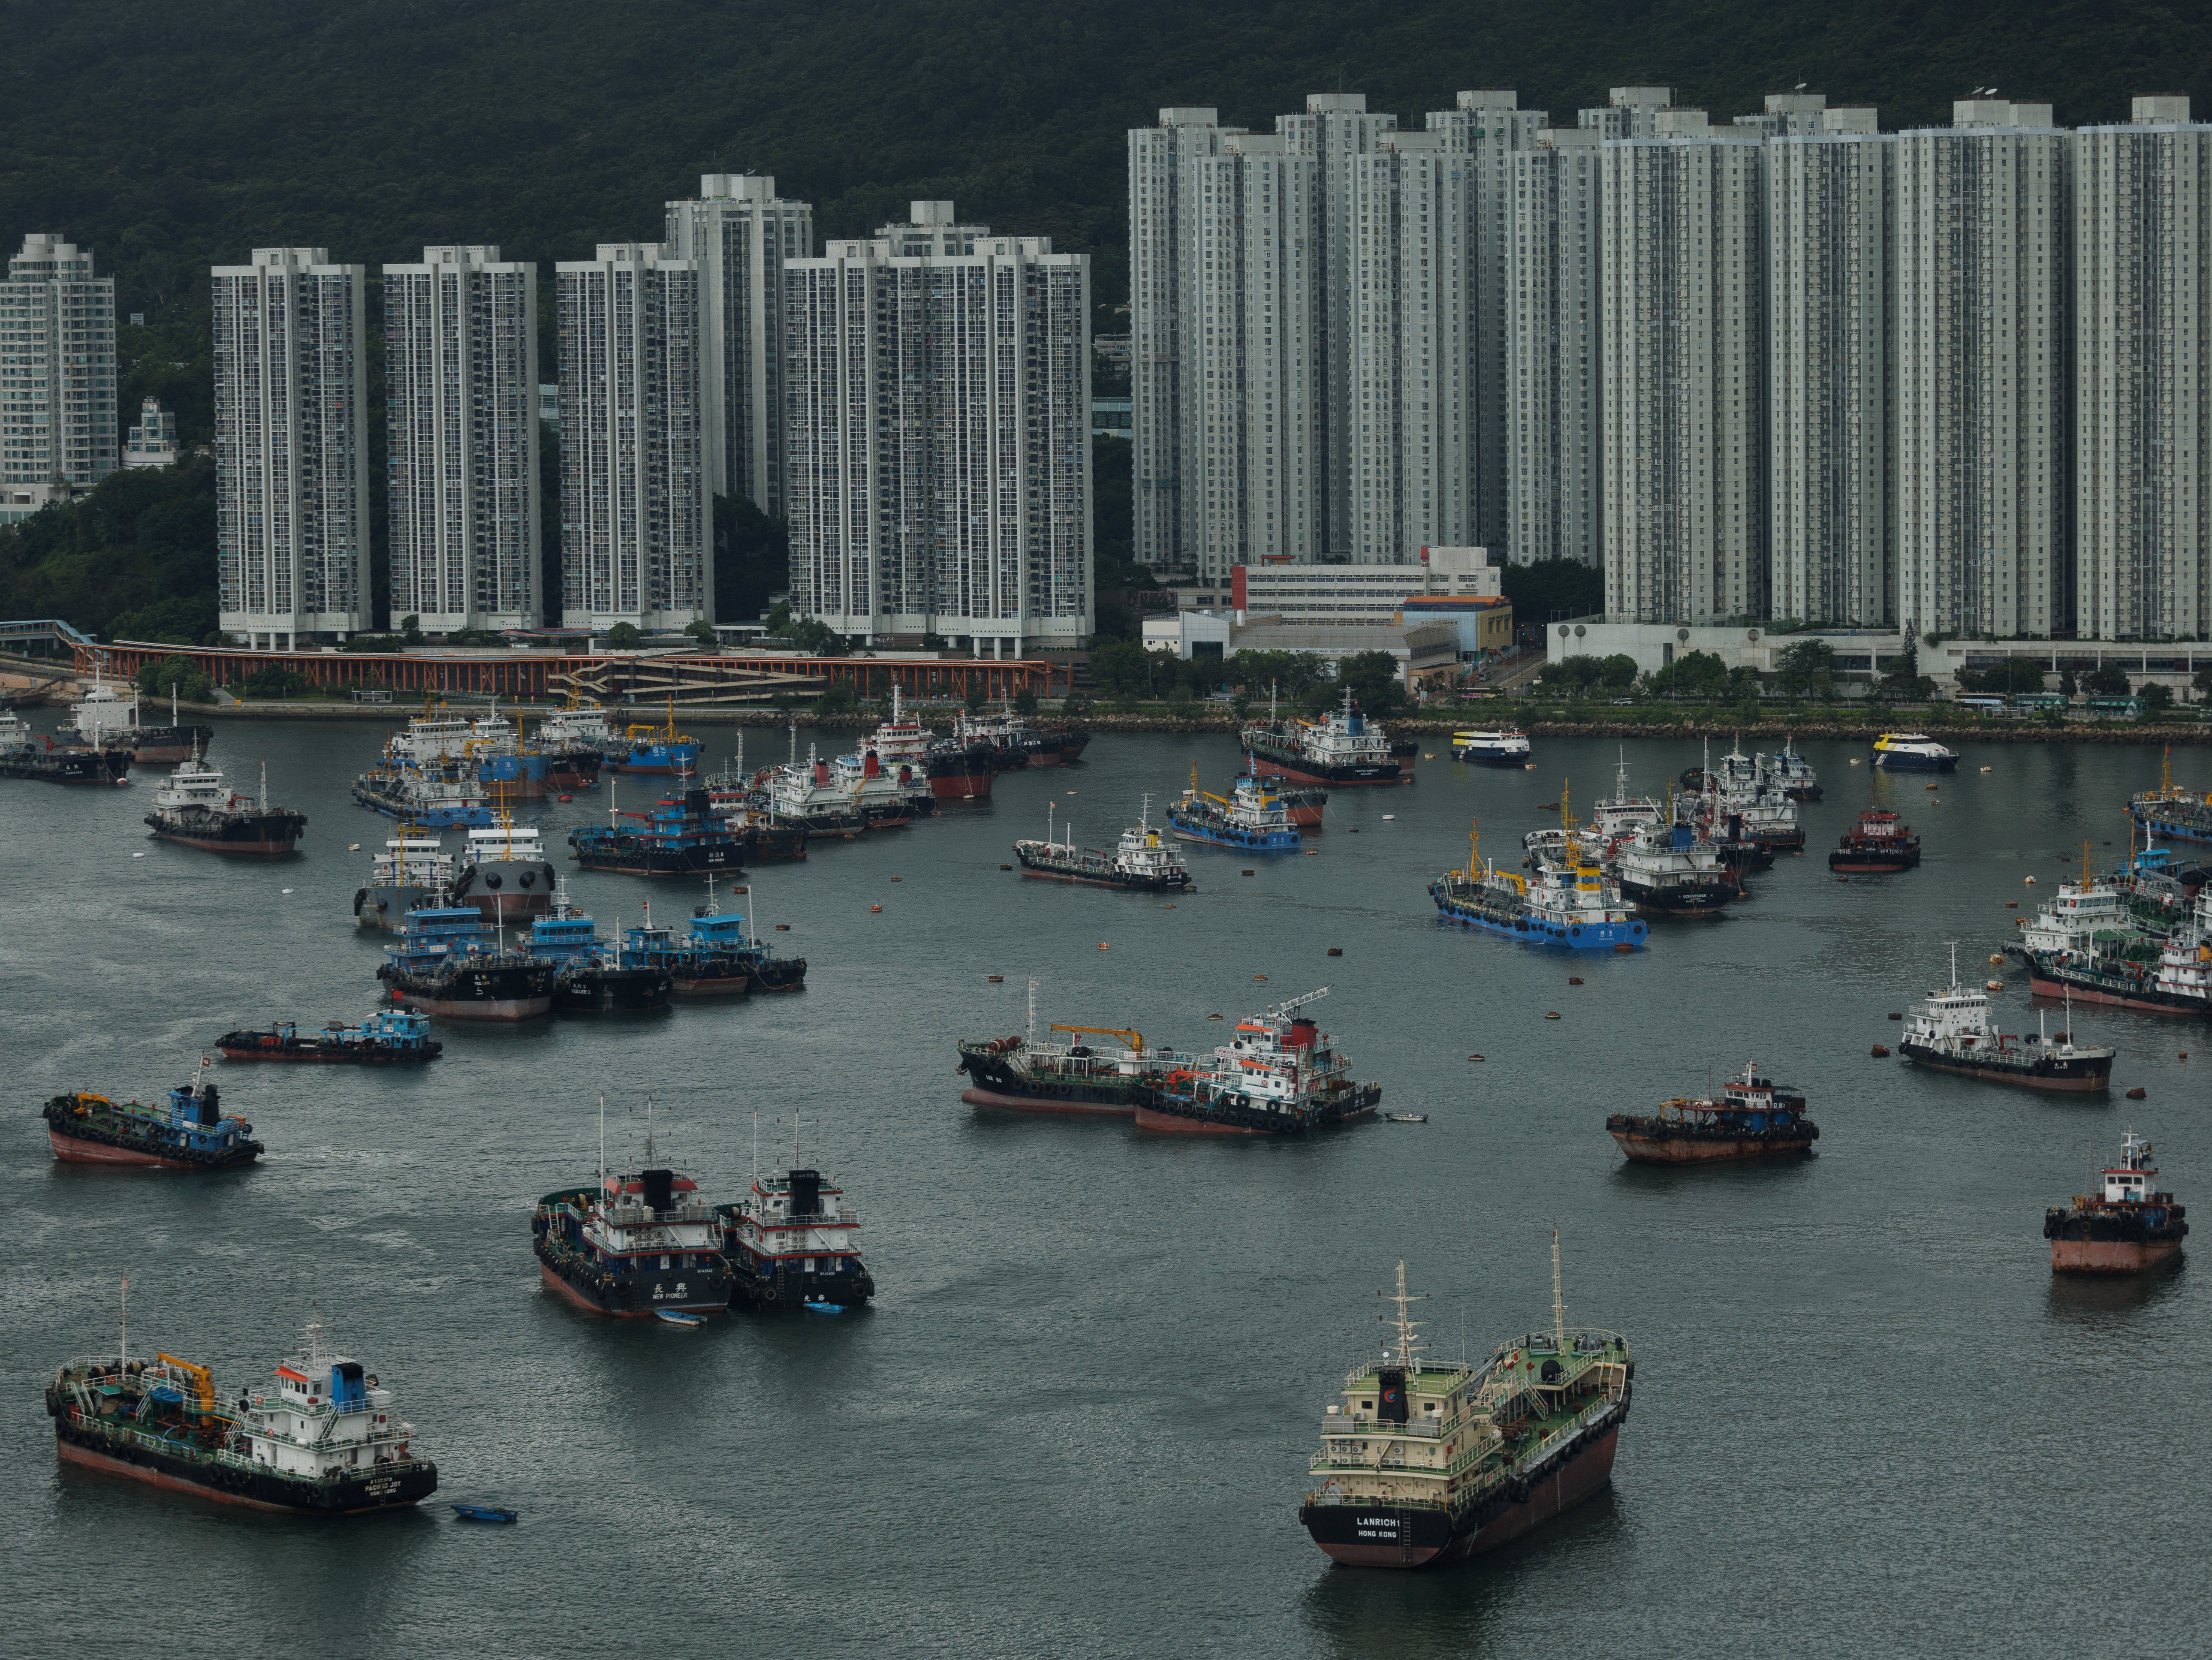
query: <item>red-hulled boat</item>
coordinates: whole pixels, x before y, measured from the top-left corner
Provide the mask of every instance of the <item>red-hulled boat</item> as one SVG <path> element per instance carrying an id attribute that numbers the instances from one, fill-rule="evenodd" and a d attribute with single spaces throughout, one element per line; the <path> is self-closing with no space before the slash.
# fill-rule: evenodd
<path id="1" fill-rule="evenodd" d="M 1893 811 L 1871 807 L 1861 812 L 1856 825 L 1840 837 L 1838 846 L 1829 854 L 1829 868 L 1838 873 L 1890 873 L 1911 868 L 1920 864 L 1920 840 Z"/>

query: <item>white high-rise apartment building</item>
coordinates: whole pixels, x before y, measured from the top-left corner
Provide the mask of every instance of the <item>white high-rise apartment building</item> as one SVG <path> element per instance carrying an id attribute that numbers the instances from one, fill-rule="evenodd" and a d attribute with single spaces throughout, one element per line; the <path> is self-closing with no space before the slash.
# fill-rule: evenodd
<path id="1" fill-rule="evenodd" d="M 1221 135 L 1219 153 L 1193 161 L 1188 204 L 1189 352 L 1181 371 L 1186 438 L 1183 497 L 1190 517 L 1186 550 L 1201 581 L 1226 581 L 1231 568 L 1273 555 L 1310 562 L 1322 550 L 1318 477 L 1320 288 L 1314 159 L 1291 153 L 1285 137 L 1232 131 Z"/>
<path id="2" fill-rule="evenodd" d="M 1092 629 L 1090 275 L 1088 255 L 1054 253 L 1048 239 L 994 235 L 986 227 L 958 224 L 951 202 L 915 202 L 910 223 L 884 226 L 872 239 L 830 241 L 823 256 L 785 264 L 793 610 L 866 641 L 936 634 L 979 654 L 1012 658 L 1030 648 L 1080 646 Z"/>
<path id="3" fill-rule="evenodd" d="M 1505 561 L 1522 564 L 1557 557 L 1599 565 L 1601 538 L 1600 388 L 1601 295 L 1600 283 L 1601 128 L 1589 125 L 1538 132 L 1532 145 L 1506 156 L 1507 246 L 1504 280 L 1505 528 L 1500 546 Z"/>
<path id="4" fill-rule="evenodd" d="M 562 262 L 556 268 L 560 363 L 562 541 L 564 622 L 601 629 L 625 622 L 645 631 L 678 629 L 714 617 L 709 510 L 703 454 L 698 267 L 654 244 L 602 244 L 592 261 Z"/>
<path id="5" fill-rule="evenodd" d="M 2136 97 L 2130 125 L 2084 128 L 2073 134 L 2075 336 L 2076 630 L 2084 639 L 2212 639 L 2212 393 L 2204 353 L 2212 347 L 2212 126 L 2192 123 L 2185 96 Z"/>
<path id="6" fill-rule="evenodd" d="M 1304 113 L 1278 116 L 1275 127 L 1292 154 L 1310 158 L 1316 162 L 1314 218 L 1320 233 L 1319 276 L 1322 286 L 1318 362 L 1318 508 L 1325 555 L 1349 555 L 1352 549 L 1353 482 L 1359 463 L 1352 348 L 1358 274 L 1354 234 L 1357 159 L 1372 152 L 1383 135 L 1396 131 L 1395 115 L 1368 112 L 1364 94 L 1309 94 Z"/>
<path id="7" fill-rule="evenodd" d="M 1138 563 L 1176 570 L 1192 566 L 1198 555 L 1188 540 L 1183 494 L 1186 433 L 1190 430 L 1184 410 L 1184 344 L 1203 340 L 1188 318 L 1201 293 L 1193 211 L 1198 204 L 1197 164 L 1220 153 L 1223 139 L 1216 108 L 1199 106 L 1163 107 L 1157 127 L 1129 130 L 1128 189 L 1131 325 L 1133 554 Z"/>
<path id="8" fill-rule="evenodd" d="M 743 496 L 771 518 L 783 515 L 784 418 L 782 265 L 813 253 L 811 204 L 777 198 L 774 177 L 746 174 L 702 174 L 698 198 L 667 203 L 665 242 L 672 253 L 697 265 L 702 292 L 703 457 L 709 494 Z"/>
<path id="9" fill-rule="evenodd" d="M 1471 479 L 1473 524 L 1470 539 L 1494 548 L 1504 544 L 1509 514 L 1508 455 L 1511 437 L 1508 361 L 1510 177 L 1511 159 L 1540 142 L 1549 126 L 1547 112 L 1521 109 L 1513 90 L 1487 88 L 1458 91 L 1454 109 L 1426 114 L 1426 130 L 1444 135 L 1448 148 L 1464 155 L 1470 167 L 1465 228 L 1471 312 L 1466 342 L 1472 379 Z"/>
<path id="10" fill-rule="evenodd" d="M 89 488 L 117 468 L 118 460 L 113 278 L 94 277 L 93 252 L 47 233 L 32 233 L 9 260 L 6 283 L 0 286 L 0 483 L 44 501 L 46 489 L 56 483 Z"/>
<path id="11" fill-rule="evenodd" d="M 1953 126 L 1898 135 L 1895 231 L 1896 537 L 1899 621 L 1912 633 L 2045 637 L 2072 626 L 2070 393 L 2069 137 L 2051 125 L 2051 106 L 1987 99 L 1954 103 Z"/>
<path id="12" fill-rule="evenodd" d="M 1709 127 L 1702 110 L 1658 109 L 1651 137 L 1607 142 L 1601 149 L 1601 285 L 1604 559 L 1607 613 L 1621 621 L 1676 623 L 1767 616 L 1765 214 L 1762 143 L 1754 132 Z"/>
<path id="13" fill-rule="evenodd" d="M 503 261 L 497 246 L 425 246 L 421 263 L 384 266 L 390 617 L 416 617 L 424 633 L 536 628 L 542 623 L 537 268 L 533 263 Z"/>
<path id="14" fill-rule="evenodd" d="M 212 268 L 219 626 L 259 649 L 293 649 L 303 638 L 346 635 L 368 627 L 369 481 L 366 429 L 365 265 L 331 263 L 325 248 L 256 248 L 248 265 Z"/>
<path id="15" fill-rule="evenodd" d="M 1412 563 L 1425 546 L 1474 544 L 1477 484 L 1476 308 L 1475 157 L 1450 147 L 1448 132 L 1386 132 L 1351 163 L 1349 415 L 1352 437 L 1348 531 L 1354 564 Z"/>
<path id="16" fill-rule="evenodd" d="M 1659 113 L 1671 107 L 1671 88 L 1655 86 L 1626 86 L 1609 88 L 1608 104 L 1603 107 L 1589 107 L 1578 111 L 1578 125 L 1598 133 L 1601 142 L 1656 137 Z"/>
<path id="17" fill-rule="evenodd" d="M 1785 94 L 1768 99 L 1768 118 L 1784 117 L 1794 124 L 1767 140 L 1768 343 L 1772 573 L 1771 616 L 1838 627 L 1882 627 L 1894 623 L 1893 558 L 1891 227 L 1897 139 L 1878 133 L 1873 108 L 1805 108 L 1776 111 Z"/>

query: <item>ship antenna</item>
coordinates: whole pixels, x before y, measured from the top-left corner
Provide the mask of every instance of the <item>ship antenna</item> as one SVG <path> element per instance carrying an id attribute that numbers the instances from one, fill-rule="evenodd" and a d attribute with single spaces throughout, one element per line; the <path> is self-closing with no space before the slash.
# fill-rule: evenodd
<path id="1" fill-rule="evenodd" d="M 1032 976 L 1028 979 L 1028 1012 L 1027 1046 L 1034 1049 L 1035 1040 L 1036 994 L 1039 982 L 1036 977 Z"/>
<path id="2" fill-rule="evenodd" d="M 1054 837 L 1053 818 L 1056 806 L 1056 801 L 1048 800 L 1048 832 L 1047 843 L 1048 849 L 1054 845 Z"/>
<path id="3" fill-rule="evenodd" d="M 266 764 L 265 760 L 260 763 L 260 787 L 259 806 L 260 812 L 264 814 L 268 812 L 268 798 L 266 777 Z"/>
<path id="4" fill-rule="evenodd" d="M 1562 1295 L 1559 1235 L 1555 1225 L 1552 1237 L 1553 1274 L 1553 1280 L 1555 1353 L 1562 1355 L 1565 1353 L 1564 1337 L 1564 1318 L 1565 1309 Z"/>
<path id="5" fill-rule="evenodd" d="M 1149 830 L 1148 822 L 1149 793 L 1146 793 L 1140 798 L 1140 830 Z"/>
<path id="6" fill-rule="evenodd" d="M 1412 1301 L 1425 1300 L 1425 1294 L 1409 1294 L 1406 1287 L 1405 1265 L 1401 1257 L 1396 1266 L 1395 1292 L 1379 1292 L 1377 1296 L 1395 1304 L 1395 1315 L 1380 1316 L 1385 1323 L 1394 1323 L 1397 1329 L 1399 1364 L 1410 1374 L 1415 1370 L 1415 1357 L 1420 1346 L 1413 1334 L 1420 1323 L 1408 1318 L 1408 1306 Z"/>
<path id="7" fill-rule="evenodd" d="M 648 1095 L 648 1128 L 646 1140 L 646 1161 L 648 1166 L 652 1164 L 654 1155 L 654 1140 L 653 1127 L 653 1118 L 654 1105 L 654 1098 Z"/>
<path id="8" fill-rule="evenodd" d="M 1954 939 L 1949 941 L 1951 966 L 1951 989 L 1955 992 L 1958 988 L 1958 983 L 1956 971 L 1956 956 L 1958 941 Z"/>
<path id="9" fill-rule="evenodd" d="M 121 1349 L 120 1367 L 127 1367 L 128 1294 L 128 1279 L 127 1274 L 121 1277 L 121 1323 L 120 1343 Z"/>
<path id="10" fill-rule="evenodd" d="M 599 1183 L 603 1195 L 606 1174 L 605 1142 L 605 1098 L 603 1093 L 599 1098 Z"/>
<path id="11" fill-rule="evenodd" d="M 1479 818 L 1470 818 L 1470 850 L 1468 871 L 1468 880 L 1472 883 L 1476 879 L 1478 866 L 1479 833 Z"/>

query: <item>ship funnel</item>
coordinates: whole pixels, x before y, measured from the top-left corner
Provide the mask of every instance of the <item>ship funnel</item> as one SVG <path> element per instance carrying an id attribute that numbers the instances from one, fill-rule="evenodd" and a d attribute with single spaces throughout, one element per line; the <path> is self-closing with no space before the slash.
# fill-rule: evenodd
<path id="1" fill-rule="evenodd" d="M 1377 1415 L 1379 1421 L 1404 1424 L 1409 1420 L 1409 1412 L 1406 1371 L 1400 1367 L 1384 1367 L 1380 1370 Z"/>
<path id="2" fill-rule="evenodd" d="M 874 750 L 866 751 L 864 762 L 864 776 L 869 779 L 875 779 L 880 775 L 881 769 L 878 754 Z"/>
<path id="3" fill-rule="evenodd" d="M 793 1169 L 789 1174 L 790 1207 L 793 1216 L 811 1216 L 819 1209 L 820 1176 L 817 1171 Z"/>
<path id="4" fill-rule="evenodd" d="M 829 767 L 826 762 L 817 760 L 814 763 L 813 770 L 814 783 L 818 787 L 826 787 L 829 782 Z"/>
<path id="5" fill-rule="evenodd" d="M 650 1210 L 656 1213 L 672 1208 L 674 1173 L 669 1169 L 652 1169 L 641 1172 L 644 1202 Z"/>
<path id="6" fill-rule="evenodd" d="M 342 1360 L 333 1364 L 331 1383 L 331 1397 L 333 1406 L 341 1408 L 365 1404 L 364 1372 L 360 1362 Z"/>

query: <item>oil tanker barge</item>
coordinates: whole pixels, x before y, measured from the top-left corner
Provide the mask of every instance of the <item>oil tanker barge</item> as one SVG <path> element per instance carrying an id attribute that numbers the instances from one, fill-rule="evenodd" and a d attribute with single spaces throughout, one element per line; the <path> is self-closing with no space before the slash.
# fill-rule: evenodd
<path id="1" fill-rule="evenodd" d="M 416 1063 L 435 1059 L 442 1051 L 442 1043 L 430 1037 L 428 1017 L 419 1010 L 405 1007 L 374 1011 L 358 1025 L 328 1025 L 319 1032 L 302 1036 L 295 1023 L 283 1022 L 268 1030 L 235 1030 L 217 1039 L 217 1048 L 227 1060 L 365 1064 Z"/>
<path id="2" fill-rule="evenodd" d="M 1609 1115 L 1606 1128 L 1626 1158 L 1634 1163 L 1670 1164 L 1745 1161 L 1808 1155 L 1820 1132 L 1805 1115 L 1805 1097 L 1759 1075 L 1756 1061 L 1751 1061 L 1741 1078 L 1725 1082 L 1720 1098 L 1677 1098 L 1663 1103 L 1656 1116 Z"/>
<path id="3" fill-rule="evenodd" d="M 1279 775 L 1292 782 L 1328 787 L 1411 783 L 1413 776 L 1403 769 L 1385 733 L 1368 721 L 1346 692 L 1340 709 L 1319 721 L 1267 721 L 1245 727 L 1239 737 L 1243 750 L 1269 773 Z"/>
<path id="4" fill-rule="evenodd" d="M 1133 1081 L 1130 1091 L 1140 1128 L 1176 1133 L 1240 1135 L 1296 1134 L 1324 1128 L 1372 1115 L 1380 1104 L 1381 1085 L 1352 1079 L 1347 1061 L 1329 1036 L 1298 1011 L 1328 994 L 1327 986 L 1239 1020 L 1232 1043 L 1217 1048 L 1211 1061 L 1200 1060 Z"/>
<path id="5" fill-rule="evenodd" d="M 2103 1171 L 2100 1194 L 2074 1196 L 2070 1206 L 2050 1207 L 2045 1215 L 2044 1235 L 2051 1243 L 2051 1267 L 2055 1273 L 2130 1274 L 2156 1268 L 2179 1253 L 2188 1231 L 2185 1209 L 2170 1193 L 2154 1190 L 2155 1167 L 2149 1163 L 2154 1149 L 2127 1130 L 2120 1164 Z"/>
<path id="6" fill-rule="evenodd" d="M 667 1168 L 647 1168 L 629 1174 L 603 1175 L 596 1184 L 547 1194 L 539 1201 L 533 1219 L 533 1243 L 544 1285 L 571 1304 L 587 1311 L 628 1318 L 649 1318 L 660 1310 L 704 1315 L 728 1308 L 732 1280 L 720 1249 L 720 1227 L 692 1179 Z"/>
<path id="7" fill-rule="evenodd" d="M 262 1153 L 262 1143 L 252 1139 L 252 1124 L 222 1112 L 217 1086 L 204 1082 L 172 1090 L 161 1107 L 121 1102 L 87 1091 L 50 1098 L 42 1110 L 53 1155 L 62 1162 L 125 1164 L 172 1169 L 214 1170 L 250 1164 Z"/>
<path id="8" fill-rule="evenodd" d="M 1115 853 L 1075 846 L 1071 832 L 1066 842 L 1052 840 L 1049 822 L 1048 840 L 1018 840 L 1012 846 L 1024 876 L 1146 892 L 1181 892 L 1191 888 L 1191 875 L 1188 866 L 1148 823 L 1149 796 L 1141 805 L 1139 825 L 1125 830 Z"/>
<path id="9" fill-rule="evenodd" d="M 811 1309 L 825 1313 L 861 1307 L 872 1297 L 876 1286 L 858 1249 L 859 1225 L 855 1213 L 840 1202 L 844 1194 L 814 1169 L 789 1168 L 782 1175 L 756 1177 L 746 1200 L 717 1209 L 733 1300 L 764 1310 Z"/>
<path id="10" fill-rule="evenodd" d="M 1048 1114 L 1135 1117 L 1137 1085 L 1176 1069 L 1188 1070 L 1197 1064 L 1192 1056 L 1147 1047 L 1141 1031 L 1054 1024 L 1048 1030 L 1079 1039 L 1085 1036 L 1117 1037 L 1123 1047 L 1118 1054 L 1082 1043 L 1037 1043 L 1033 1010 L 1028 1035 L 960 1042 L 957 1071 L 971 1081 L 960 1098 L 969 1105 Z"/>
<path id="11" fill-rule="evenodd" d="M 44 1393 L 61 1461 L 231 1505 L 297 1514 L 344 1515 L 414 1506 L 436 1490 L 437 1466 L 412 1450 L 413 1426 L 397 1417 L 394 1395 L 352 1358 L 323 1350 L 321 1327 L 310 1323 L 302 1349 L 277 1365 L 275 1388 L 238 1396 L 234 1410 L 218 1393 L 210 1368 L 161 1352 L 151 1360 L 127 1359 L 127 1354 L 74 1359 L 57 1371 Z"/>
<path id="12" fill-rule="evenodd" d="M 132 758 L 131 751 L 124 747 L 89 748 L 57 745 L 51 737 L 39 737 L 13 712 L 0 711 L 0 777 L 14 777 L 61 783 L 111 784 L 125 782 Z"/>
<path id="13" fill-rule="evenodd" d="M 1350 1566 L 1411 1569 L 1458 1562 L 1520 1536 L 1607 1485 L 1631 1398 L 1635 1364 L 1620 1333 L 1565 1325 L 1555 1233 L 1553 1325 L 1499 1346 L 1480 1367 L 1433 1358 L 1416 1337 L 1401 1260 L 1395 1292 L 1381 1294 L 1397 1307 L 1395 1345 L 1351 1368 L 1323 1422 L 1322 1447 L 1309 1463 L 1315 1481 L 1297 1514 L 1316 1544 L 1335 1562 Z"/>
<path id="14" fill-rule="evenodd" d="M 1933 989 L 1907 1018 L 1899 1052 L 1911 1062 L 1927 1068 L 1991 1081 L 2047 1091 L 2086 1093 L 2106 1091 L 2116 1053 L 2110 1047 L 2075 1045 L 2069 1031 L 2053 1042 L 2040 1031 L 2016 1040 L 1992 1028 L 1985 990 L 1958 983 L 1955 943 L 1952 948 L 1952 979 L 1948 988 Z"/>
<path id="15" fill-rule="evenodd" d="M 393 1000 L 407 1002 L 440 1018 L 487 1020 L 528 1019 L 550 1012 L 558 964 L 506 947 L 472 908 L 419 909 L 408 914 L 406 928 L 386 949 L 388 960 L 376 970 Z"/>
<path id="16" fill-rule="evenodd" d="M 307 821 L 303 813 L 268 805 L 265 763 L 258 803 L 228 790 L 222 773 L 194 757 L 178 763 L 155 797 L 154 810 L 144 818 L 155 838 L 222 854 L 280 855 L 293 853 Z"/>

